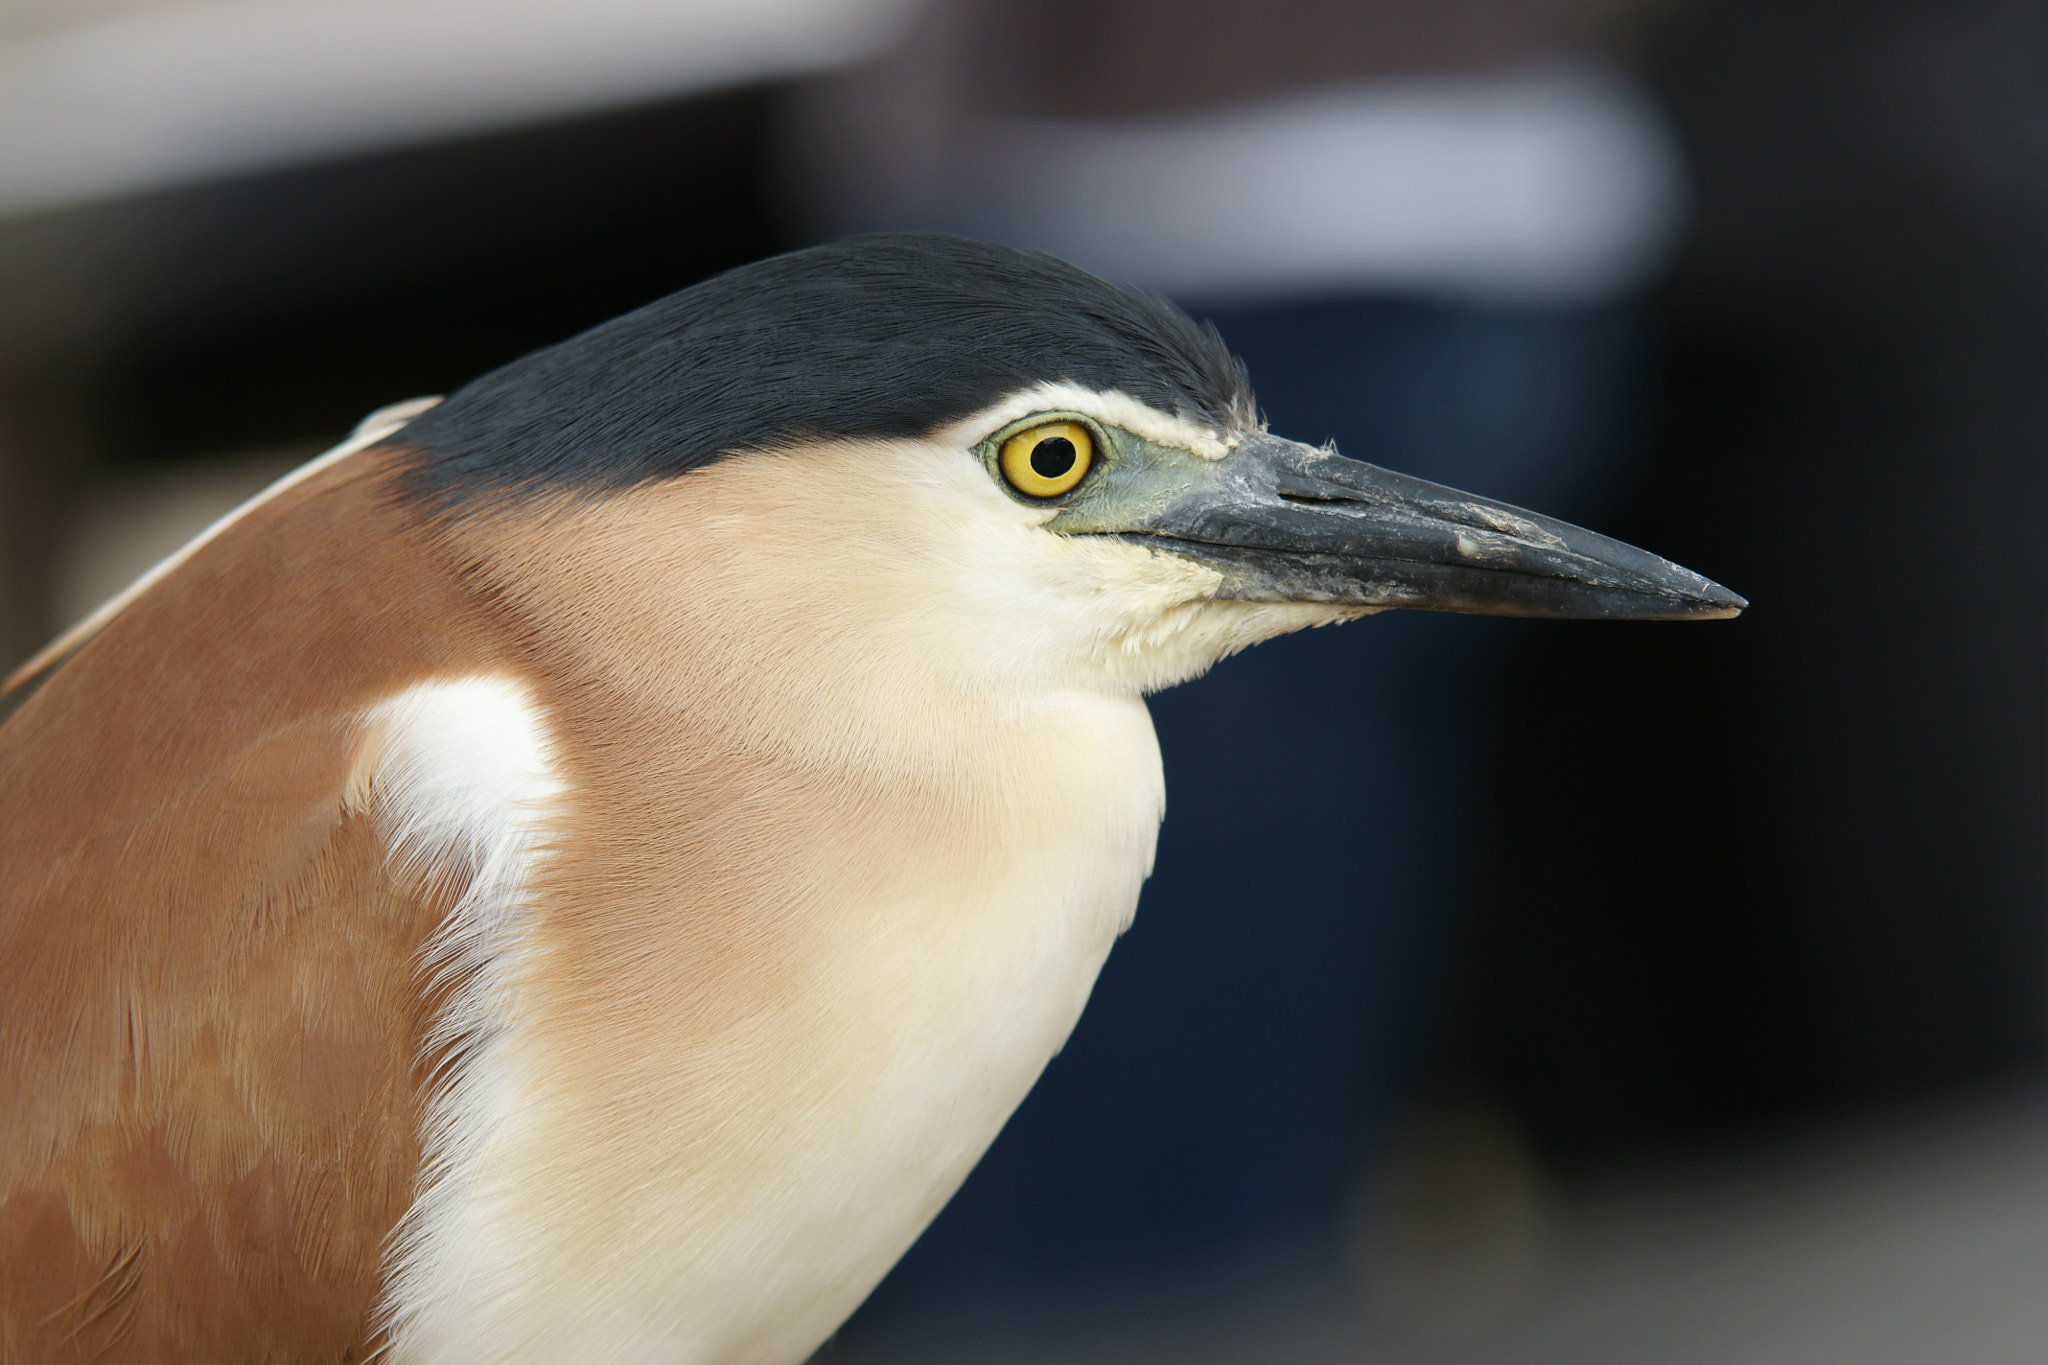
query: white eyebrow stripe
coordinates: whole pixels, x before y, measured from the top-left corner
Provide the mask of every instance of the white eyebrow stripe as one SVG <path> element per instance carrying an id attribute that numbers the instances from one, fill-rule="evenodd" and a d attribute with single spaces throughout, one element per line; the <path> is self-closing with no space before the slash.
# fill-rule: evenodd
<path id="1" fill-rule="evenodd" d="M 1207 426 L 1155 408 L 1119 390 L 1099 391 L 1068 383 L 1047 383 L 1009 394 L 991 406 L 938 432 L 936 438 L 946 445 L 972 446 L 1006 424 L 1042 411 L 1072 411 L 1086 414 L 1160 445 L 1187 450 L 1205 460 L 1216 461 L 1228 455 L 1242 439 L 1236 433 L 1222 434 Z"/>

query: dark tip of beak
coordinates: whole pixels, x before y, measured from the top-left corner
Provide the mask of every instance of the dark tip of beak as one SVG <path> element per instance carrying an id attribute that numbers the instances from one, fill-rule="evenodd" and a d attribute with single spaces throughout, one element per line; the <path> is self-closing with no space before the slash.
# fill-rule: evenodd
<path id="1" fill-rule="evenodd" d="M 1312 601 L 1498 615 L 1587 619 L 1690 620 L 1734 617 L 1748 606 L 1745 599 L 1714 582 L 1648 552 L 1564 522 L 1278 438 L 1260 435 L 1215 466 L 1215 478 L 1171 501 L 1137 531 L 1159 538 L 1145 542 L 1205 562 L 1225 575 L 1219 597 L 1268 601 Z"/>

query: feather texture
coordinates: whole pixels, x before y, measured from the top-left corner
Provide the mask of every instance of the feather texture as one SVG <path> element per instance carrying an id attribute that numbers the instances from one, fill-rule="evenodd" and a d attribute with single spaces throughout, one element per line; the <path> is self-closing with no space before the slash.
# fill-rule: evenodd
<path id="1" fill-rule="evenodd" d="M 404 687 L 503 656 L 488 610 L 380 494 L 379 465 L 360 459 L 326 467 L 220 530 L 213 542 L 113 620 L 0 730 L 0 1191 L 0 1359 L 140 1362 L 362 1359 L 387 1234 L 413 1199 L 434 993 L 415 965 L 463 891 L 467 876 L 406 877 L 372 813 L 348 800 L 369 706 Z"/>

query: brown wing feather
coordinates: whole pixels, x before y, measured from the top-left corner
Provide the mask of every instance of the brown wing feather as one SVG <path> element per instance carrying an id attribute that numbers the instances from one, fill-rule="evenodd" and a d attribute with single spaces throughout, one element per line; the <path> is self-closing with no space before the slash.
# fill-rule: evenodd
<path id="1" fill-rule="evenodd" d="M 451 890 L 395 885 L 379 833 L 348 802 L 362 708 L 412 682 L 502 665 L 507 654 L 488 610 L 383 495 L 385 466 L 374 449 L 313 479 L 234 526 L 114 621 L 0 729 L 0 1360 L 157 1361 L 359 1360 L 367 1350 L 384 1240 L 414 1193 L 424 1037 L 434 1005 L 416 968 Z"/>

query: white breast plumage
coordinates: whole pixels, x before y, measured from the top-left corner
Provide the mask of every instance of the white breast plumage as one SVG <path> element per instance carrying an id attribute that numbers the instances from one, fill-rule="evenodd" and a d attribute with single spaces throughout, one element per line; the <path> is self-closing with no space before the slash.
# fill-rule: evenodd
<path id="1" fill-rule="evenodd" d="M 768 1002 L 726 997 L 727 1066 L 681 1050 L 670 1069 L 635 1067 L 603 1086 L 579 1085 L 581 1040 L 538 959 L 569 926 L 553 923 L 546 879 L 533 889 L 552 807 L 578 805 L 549 763 L 544 717 L 523 689 L 502 679 L 472 679 L 420 689 L 377 709 L 369 795 L 400 836 L 393 842 L 408 877 L 453 856 L 475 880 L 439 959 L 468 978 L 441 1029 L 463 1048 L 430 1120 L 425 1188 L 400 1237 L 385 1310 L 394 1362 L 596 1359 L 625 1362 L 799 1361 L 864 1296 L 956 1187 L 1074 1024 L 1105 953 L 1133 910 L 1164 801 L 1156 749 L 1141 702 L 1076 695 L 958 754 L 953 798 L 895 812 L 893 862 L 853 857 L 827 830 L 816 851 L 831 908 L 788 907 L 833 942 Z M 689 885 L 669 888 L 673 916 L 733 912 L 694 903 Z"/>

